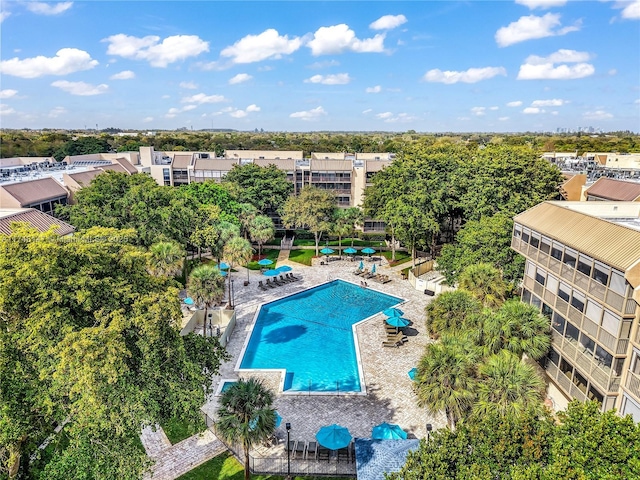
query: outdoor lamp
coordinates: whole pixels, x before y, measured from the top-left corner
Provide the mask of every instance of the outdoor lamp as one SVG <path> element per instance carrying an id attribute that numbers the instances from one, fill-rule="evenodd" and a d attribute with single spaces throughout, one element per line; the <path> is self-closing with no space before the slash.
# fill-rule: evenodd
<path id="1" fill-rule="evenodd" d="M 290 433 L 291 425 L 288 421 L 285 425 L 287 433 L 287 479 L 289 480 L 291 479 L 290 468 Z"/>
<path id="2" fill-rule="evenodd" d="M 430 433 L 432 430 L 433 429 L 432 424 L 428 423 L 426 425 L 427 435 L 427 439 L 429 439 Z"/>

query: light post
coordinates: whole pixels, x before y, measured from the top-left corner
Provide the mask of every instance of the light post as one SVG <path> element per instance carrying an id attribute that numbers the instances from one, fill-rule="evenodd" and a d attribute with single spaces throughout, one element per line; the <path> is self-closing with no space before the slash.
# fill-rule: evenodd
<path id="1" fill-rule="evenodd" d="M 287 480 L 291 480 L 290 467 L 290 434 L 291 424 L 287 422 L 285 426 L 286 426 L 287 436 Z"/>
<path id="2" fill-rule="evenodd" d="M 427 440 L 431 439 L 430 438 L 430 434 L 432 430 L 433 429 L 432 424 L 428 423 L 426 425 L 427 436 Z"/>
<path id="3" fill-rule="evenodd" d="M 232 279 L 231 282 L 231 295 L 232 295 L 230 299 L 232 309 L 233 308 L 235 308 L 235 296 L 234 279 Z"/>

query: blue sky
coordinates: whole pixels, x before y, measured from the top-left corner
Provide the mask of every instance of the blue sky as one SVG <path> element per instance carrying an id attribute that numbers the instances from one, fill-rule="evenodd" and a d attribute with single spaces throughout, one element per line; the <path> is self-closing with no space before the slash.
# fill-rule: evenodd
<path id="1" fill-rule="evenodd" d="M 640 131 L 640 1 L 515 0 L 511 1 L 327 1 L 254 2 L 88 1 L 41 2 L 0 0 L 1 35 L 0 64 L 0 119 L 2 128 L 95 128 L 118 127 L 124 129 L 224 128 L 275 131 L 312 131 L 316 130 L 456 132 L 487 131 L 503 132 L 540 131 L 591 126 L 607 131 L 624 130 Z"/>

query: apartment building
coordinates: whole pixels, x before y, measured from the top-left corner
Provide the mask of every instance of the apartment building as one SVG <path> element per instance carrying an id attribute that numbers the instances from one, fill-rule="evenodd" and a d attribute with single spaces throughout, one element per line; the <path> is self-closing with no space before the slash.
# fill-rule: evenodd
<path id="1" fill-rule="evenodd" d="M 0 184 L 0 208 L 32 208 L 48 214 L 53 215 L 57 204 L 66 205 L 68 198 L 68 192 L 62 184 L 52 177 L 46 177 L 44 178 L 16 182 L 9 184 Z"/>
<path id="2" fill-rule="evenodd" d="M 516 216 L 511 247 L 527 258 L 523 282 L 522 301 L 537 306 L 550 321 L 553 346 L 543 364 L 549 380 L 548 393 L 558 408 L 564 408 L 570 399 L 599 401 L 604 411 L 615 408 L 622 414 L 631 414 L 638 423 L 640 416 L 640 204 L 636 202 L 559 202 L 549 201 L 540 204 Z"/>

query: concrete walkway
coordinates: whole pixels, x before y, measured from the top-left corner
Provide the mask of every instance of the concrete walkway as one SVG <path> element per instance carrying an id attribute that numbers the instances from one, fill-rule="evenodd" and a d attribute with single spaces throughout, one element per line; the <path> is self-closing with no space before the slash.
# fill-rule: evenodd
<path id="1" fill-rule="evenodd" d="M 141 440 L 147 453 L 155 462 L 151 469 L 150 473 L 145 476 L 146 479 L 161 480 L 173 480 L 227 450 L 223 443 L 208 429 L 201 433 L 188 438 L 174 445 L 170 443 L 163 430 L 158 425 L 155 431 L 150 427 L 145 428 L 141 435 Z"/>

